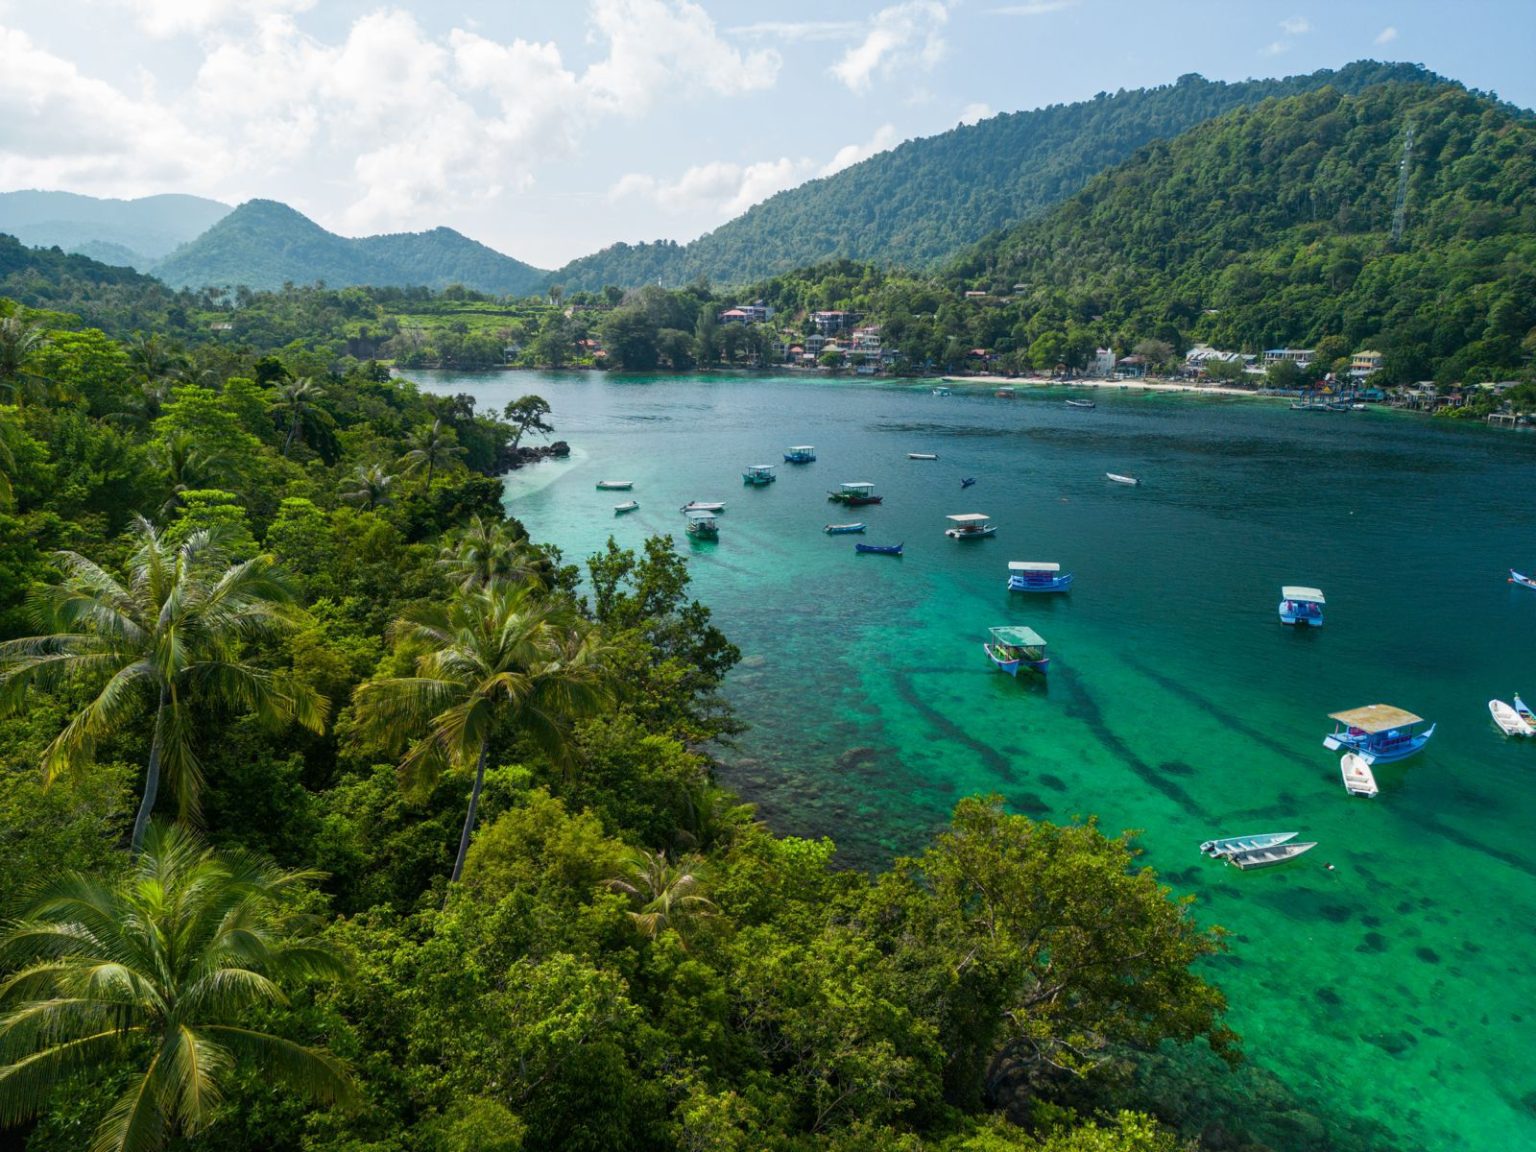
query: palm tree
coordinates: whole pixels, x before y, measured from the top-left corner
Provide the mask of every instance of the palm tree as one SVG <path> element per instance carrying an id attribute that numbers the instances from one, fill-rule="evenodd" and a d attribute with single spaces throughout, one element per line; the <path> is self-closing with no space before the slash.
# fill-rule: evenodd
<path id="1" fill-rule="evenodd" d="M 446 765 L 461 769 L 474 764 L 473 784 L 451 881 L 459 881 L 473 830 L 492 738 L 503 723 L 510 723 L 560 763 L 570 756 L 570 721 L 597 713 L 610 697 L 600 638 L 568 603 L 537 598 L 538 589 L 494 584 L 397 620 L 391 631 L 396 643 L 418 650 L 415 677 L 378 680 L 362 685 L 355 696 L 357 717 L 364 735 L 393 752 L 412 742 L 399 768 L 404 782 L 419 789 L 433 785 Z"/>
<path id="2" fill-rule="evenodd" d="M 66 579 L 34 596 L 33 607 L 43 634 L 0 643 L 0 716 L 23 708 L 29 687 L 58 688 L 78 677 L 101 686 L 43 752 L 42 767 L 49 780 L 92 757 L 97 742 L 152 708 L 154 720 L 143 795 L 134 826 L 131 848 L 141 848 L 163 773 L 185 820 L 199 814 L 202 769 L 193 749 L 193 703 L 235 706 L 270 720 L 295 720 L 314 731 L 321 732 L 329 702 L 308 688 L 279 685 L 272 672 L 241 660 L 242 644 L 274 635 L 298 623 L 289 586 L 279 578 L 270 554 L 227 567 L 221 550 L 208 531 L 193 532 L 179 547 L 169 544 L 141 517 L 135 522 L 139 545 L 129 564 L 126 584 L 75 552 L 57 552 Z"/>
<path id="3" fill-rule="evenodd" d="M 314 409 L 314 403 L 325 391 L 308 376 L 283 384 L 278 390 L 278 397 L 273 406 L 277 410 L 286 411 L 289 416 L 289 428 L 280 454 L 286 456 L 295 440 L 303 441 L 303 425 Z"/>
<path id="4" fill-rule="evenodd" d="M 405 440 L 410 449 L 401 457 L 400 463 L 404 465 L 407 472 L 419 471 L 424 465 L 426 471 L 424 490 L 430 490 L 436 467 L 464 454 L 465 450 L 458 446 L 456 435 L 452 428 L 443 427 L 441 419 L 436 419 L 429 427 L 424 425 L 408 434 Z"/>
<path id="5" fill-rule="evenodd" d="M 449 536 L 441 548 L 437 565 L 459 591 L 467 593 L 497 583 L 543 583 L 540 576 L 545 564 L 543 557 L 531 547 L 526 535 L 516 535 L 505 522 L 484 520 L 476 513 L 465 526 Z"/>
<path id="6" fill-rule="evenodd" d="M 685 862 L 669 863 L 665 851 L 655 852 L 640 850 L 630 855 L 626 863 L 626 875 L 606 882 L 610 889 L 630 896 L 640 902 L 640 908 L 628 914 L 644 936 L 654 939 L 661 931 L 671 928 L 682 940 L 686 923 L 690 918 L 712 916 L 717 910 L 716 906 L 700 893 L 703 881 Z"/>
<path id="7" fill-rule="evenodd" d="M 157 333 L 146 336 L 136 332 L 125 344 L 130 369 L 140 388 L 145 400 L 145 414 L 150 419 L 157 417 L 161 406 L 169 394 L 171 376 L 186 359 L 179 351 L 163 342 Z"/>
<path id="8" fill-rule="evenodd" d="M 359 464 L 352 476 L 345 481 L 339 497 L 342 501 L 368 511 L 376 510 L 392 502 L 389 490 L 394 481 L 395 477 L 386 473 L 380 464 L 364 466 Z"/>
<path id="9" fill-rule="evenodd" d="M 29 392 L 33 397 L 46 398 L 50 390 L 47 380 L 28 369 L 29 362 L 48 342 L 46 331 L 40 324 L 24 321 L 19 315 L 0 317 L 0 387 L 8 393 L 9 402 L 24 408 Z"/>
<path id="10" fill-rule="evenodd" d="M 351 1105 L 357 1094 L 344 1065 L 330 1054 L 245 1025 L 246 1017 L 286 1003 L 285 982 L 344 973 L 342 961 L 291 908 L 290 894 L 317 874 L 283 871 L 240 853 L 214 854 L 183 828 L 155 826 L 130 875 L 109 883 L 74 873 L 44 887 L 28 912 L 0 935 L 0 968 L 10 972 L 0 991 L 0 1127 L 24 1123 L 41 1114 L 54 1092 L 67 1091 L 80 1073 L 116 1074 L 131 1067 L 132 1080 L 95 1129 L 92 1152 L 148 1152 L 180 1134 L 193 1137 L 214 1119 L 226 1083 L 241 1064 L 314 1100 Z"/>
<path id="11" fill-rule="evenodd" d="M 182 506 L 182 494 L 189 490 L 207 487 L 214 482 L 215 474 L 223 471 L 226 461 L 222 455 L 208 453 L 199 446 L 197 436 L 189 430 L 179 429 L 170 432 L 151 446 L 151 458 L 164 473 L 170 488 L 170 495 L 160 508 L 160 515 L 167 518 Z"/>

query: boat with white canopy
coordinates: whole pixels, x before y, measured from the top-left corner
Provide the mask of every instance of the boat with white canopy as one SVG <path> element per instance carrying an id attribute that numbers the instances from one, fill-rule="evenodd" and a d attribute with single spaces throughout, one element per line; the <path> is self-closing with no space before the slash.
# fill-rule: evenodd
<path id="1" fill-rule="evenodd" d="M 954 514 L 946 516 L 953 526 L 945 530 L 945 535 L 957 540 L 977 539 L 992 535 L 996 530 L 996 526 L 991 525 L 989 515 L 976 513 Z"/>
<path id="2" fill-rule="evenodd" d="M 1282 599 L 1279 606 L 1279 618 L 1285 624 L 1306 624 L 1316 628 L 1323 624 L 1322 606 L 1326 603 L 1322 591 L 1316 588 L 1304 586 L 1282 586 Z"/>
<path id="3" fill-rule="evenodd" d="M 1027 592 L 1056 592 L 1069 590 L 1074 578 L 1072 573 L 1061 573 L 1059 563 L 1051 562 L 1010 561 L 1008 565 L 1009 575 L 1007 586 L 1010 591 Z"/>

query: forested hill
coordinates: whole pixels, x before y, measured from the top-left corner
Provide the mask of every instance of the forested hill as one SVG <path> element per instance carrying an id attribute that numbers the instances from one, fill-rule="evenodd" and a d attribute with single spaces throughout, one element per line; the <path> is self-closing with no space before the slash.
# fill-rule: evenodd
<path id="1" fill-rule="evenodd" d="M 269 200 L 253 200 L 243 204 L 194 241 L 180 248 L 154 268 L 155 275 L 174 287 L 243 286 L 256 290 L 280 288 L 284 283 L 305 284 L 321 281 L 332 287 L 355 285 L 444 288 L 453 283 L 496 295 L 520 295 L 538 291 L 548 273 L 494 251 L 445 227 L 428 232 L 348 239 L 329 232 L 288 206 Z"/>
<path id="2" fill-rule="evenodd" d="M 620 244 L 570 263 L 551 277 L 568 290 L 658 283 L 681 285 L 701 276 L 717 284 L 740 284 L 837 256 L 870 261 L 887 266 L 921 267 L 939 264 L 990 233 L 1026 219 L 1080 189 L 1085 182 L 1156 138 L 1170 138 L 1234 108 L 1329 86 L 1348 93 L 1390 80 L 1431 83 L 1441 80 L 1418 65 L 1360 61 L 1337 71 L 1228 84 L 1189 74 L 1170 85 L 1101 95 L 1090 101 L 1001 115 L 932 137 L 910 141 L 828 177 L 782 192 L 692 243 Z"/>
<path id="3" fill-rule="evenodd" d="M 0 234 L 0 296 L 34 309 L 73 315 L 87 326 L 124 336 L 136 330 L 152 330 L 179 337 L 187 335 L 189 319 L 186 302 L 153 278 L 126 267 L 109 266 L 83 255 L 67 254 L 55 248 L 27 248 L 13 236 Z"/>
<path id="4" fill-rule="evenodd" d="M 953 270 L 954 285 L 1012 293 L 1016 306 L 1039 317 L 1096 315 L 1112 330 L 1204 340 L 1229 348 L 1308 346 L 1331 335 L 1352 349 L 1370 345 L 1385 353 L 1392 378 L 1484 379 L 1514 369 L 1529 357 L 1536 320 L 1536 123 L 1526 114 L 1453 85 L 1388 84 L 1351 96 L 1329 89 L 1230 113 L 1171 142 L 1156 142 L 1048 214 L 981 245 Z M 1408 126 L 1414 131 L 1401 240 L 1390 236 Z"/>
<path id="5" fill-rule="evenodd" d="M 178 246 L 195 238 L 232 210 L 228 205 L 198 196 L 167 194 L 128 200 L 100 198 L 59 191 L 26 190 L 0 193 L 0 231 L 16 236 L 24 245 L 59 248 L 144 272 Z"/>

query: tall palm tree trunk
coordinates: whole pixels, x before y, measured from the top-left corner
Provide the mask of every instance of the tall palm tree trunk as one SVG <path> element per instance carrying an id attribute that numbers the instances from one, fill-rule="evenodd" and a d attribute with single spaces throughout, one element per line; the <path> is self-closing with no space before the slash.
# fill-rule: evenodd
<path id="1" fill-rule="evenodd" d="M 489 744 L 483 740 L 465 821 L 463 826 L 459 848 L 450 883 L 455 885 L 460 879 L 476 818 L 478 803 L 482 788 Z"/>
<path id="2" fill-rule="evenodd" d="M 161 686 L 159 705 L 156 714 L 154 729 L 142 800 L 135 819 L 131 842 L 131 853 L 136 856 L 140 852 L 158 793 L 164 716 L 170 693 L 169 683 Z"/>

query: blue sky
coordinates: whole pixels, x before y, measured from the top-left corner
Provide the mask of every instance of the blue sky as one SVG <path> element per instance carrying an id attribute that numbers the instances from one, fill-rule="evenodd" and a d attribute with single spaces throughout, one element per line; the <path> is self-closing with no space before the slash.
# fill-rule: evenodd
<path id="1" fill-rule="evenodd" d="M 1225 80 L 1306 72 L 1363 58 L 1411 61 L 1527 108 L 1536 106 L 1536 1 L 1518 0 L 1283 2 L 1264 0 L 911 0 L 894 3 L 710 0 L 397 0 L 396 4 L 324 0 L 0 0 L 0 191 L 39 187 L 121 197 L 184 191 L 236 203 L 256 196 L 281 200 L 346 236 L 450 226 L 515 257 L 549 268 L 619 240 L 692 239 L 779 190 L 839 169 L 900 142 L 999 113 L 1085 99 L 1099 92 L 1167 83 L 1190 71 Z"/>

